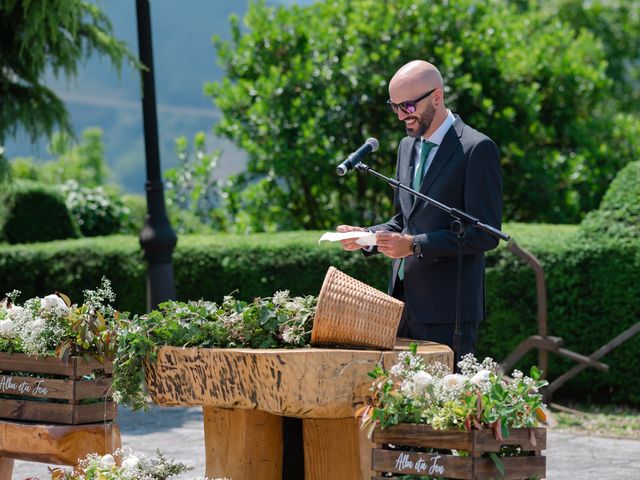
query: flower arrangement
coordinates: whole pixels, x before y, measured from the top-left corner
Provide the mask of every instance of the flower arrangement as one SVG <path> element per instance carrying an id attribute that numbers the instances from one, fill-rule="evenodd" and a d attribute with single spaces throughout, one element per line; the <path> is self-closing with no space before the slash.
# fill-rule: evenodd
<path id="1" fill-rule="evenodd" d="M 80 461 L 76 471 L 67 471 L 62 468 L 51 469 L 51 480 L 166 480 L 192 469 L 190 466 L 167 459 L 160 451 L 156 451 L 155 457 L 132 452 L 129 448 L 115 450 L 114 455 L 109 454 L 103 455 L 91 454 Z M 228 480 L 226 479 L 209 479 L 213 480 Z"/>
<path id="2" fill-rule="evenodd" d="M 541 378 L 541 372 L 533 366 L 529 378 L 515 369 L 510 382 L 500 373 L 497 364 L 489 357 L 480 362 L 471 354 L 465 355 L 458 364 L 460 373 L 449 373 L 447 366 L 437 363 L 426 366 L 423 359 L 416 354 L 416 347 L 413 343 L 410 350 L 400 354 L 398 362 L 387 371 L 380 365 L 368 374 L 373 378 L 372 393 L 372 404 L 361 408 L 357 413 L 362 416 L 362 428 L 369 428 L 369 435 L 378 424 L 382 429 L 400 423 L 428 424 L 435 430 L 452 430 L 492 429 L 497 440 L 508 436 L 508 428 L 534 427 L 546 419 L 542 409 L 542 397 L 538 390 L 548 384 Z"/>
<path id="3" fill-rule="evenodd" d="M 268 298 L 256 298 L 251 304 L 226 295 L 221 304 L 204 300 L 185 302 L 170 301 L 160 304 L 158 308 L 148 314 L 134 317 L 130 322 L 123 322 L 119 331 L 118 347 L 114 364 L 114 388 L 118 402 L 129 406 L 135 410 L 147 408 L 142 386 L 144 382 L 144 362 L 149 361 L 153 362 L 158 348 L 162 346 L 200 347 L 207 348 L 291 348 L 308 346 L 317 299 L 313 296 L 301 297 L 291 297 L 288 291 L 281 291 Z"/>
<path id="4" fill-rule="evenodd" d="M 119 314 L 111 305 L 116 298 L 107 279 L 103 278 L 100 286 L 95 290 L 84 290 L 84 303 L 80 305 L 73 304 L 67 296 L 58 292 L 41 298 L 37 297 L 26 300 L 22 305 L 17 302 L 20 292 L 16 290 L 8 294 L 6 298 L 0 302 L 0 352 L 19 353 L 43 357 L 57 355 L 65 362 L 69 356 L 90 356 L 102 362 L 115 353 L 115 325 L 118 320 Z"/>

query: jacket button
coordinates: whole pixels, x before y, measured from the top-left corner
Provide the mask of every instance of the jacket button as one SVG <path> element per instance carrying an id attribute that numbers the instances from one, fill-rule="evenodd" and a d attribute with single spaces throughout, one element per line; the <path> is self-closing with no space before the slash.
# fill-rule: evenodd
<path id="1" fill-rule="evenodd" d="M 414 221 L 412 220 L 411 219 L 408 223 L 409 226 L 412 227 L 414 226 Z"/>

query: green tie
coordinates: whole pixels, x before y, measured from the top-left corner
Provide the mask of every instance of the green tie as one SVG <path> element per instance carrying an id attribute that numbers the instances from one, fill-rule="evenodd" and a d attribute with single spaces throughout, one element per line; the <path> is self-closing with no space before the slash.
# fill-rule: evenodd
<path id="1" fill-rule="evenodd" d="M 420 154 L 420 163 L 416 166 L 416 170 L 412 184 L 412 189 L 419 190 L 423 179 L 428 156 L 430 151 L 437 144 L 427 141 L 422 141 L 422 144 Z M 401 261 L 398 272 L 398 278 L 403 281 L 404 278 L 404 261 L 405 261 L 404 257 Z"/>

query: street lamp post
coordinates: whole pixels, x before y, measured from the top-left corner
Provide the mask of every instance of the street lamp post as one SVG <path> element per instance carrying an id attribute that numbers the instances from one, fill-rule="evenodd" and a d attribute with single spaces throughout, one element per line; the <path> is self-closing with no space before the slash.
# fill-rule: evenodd
<path id="1" fill-rule="evenodd" d="M 147 201 L 147 213 L 144 226 L 139 238 L 147 264 L 147 310 L 150 311 L 163 301 L 174 299 L 176 294 L 172 261 L 172 254 L 177 242 L 177 237 L 170 224 L 166 212 L 161 174 L 157 122 L 150 10 L 149 0 L 136 0 L 137 28 L 140 60 L 145 67 L 141 72 L 143 117 L 146 159 L 147 180 L 145 186 Z"/>

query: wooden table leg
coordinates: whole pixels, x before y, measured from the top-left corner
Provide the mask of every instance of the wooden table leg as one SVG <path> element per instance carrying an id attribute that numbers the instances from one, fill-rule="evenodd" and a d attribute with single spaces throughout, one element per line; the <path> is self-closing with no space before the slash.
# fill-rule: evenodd
<path id="1" fill-rule="evenodd" d="M 370 479 L 370 468 L 364 473 L 361 467 L 358 424 L 354 418 L 344 418 L 342 419 L 303 419 L 303 433 L 305 468 L 305 480 L 327 480 L 332 479 L 351 480 Z"/>
<path id="2" fill-rule="evenodd" d="M 0 457 L 0 480 L 10 480 L 12 479 L 14 460 L 10 458 Z"/>
<path id="3" fill-rule="evenodd" d="M 207 478 L 227 477 L 236 480 L 281 480 L 283 451 L 282 436 L 282 417 L 256 410 L 236 409 L 226 409 L 203 406 L 206 465 L 206 474 Z"/>

